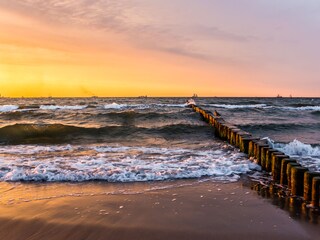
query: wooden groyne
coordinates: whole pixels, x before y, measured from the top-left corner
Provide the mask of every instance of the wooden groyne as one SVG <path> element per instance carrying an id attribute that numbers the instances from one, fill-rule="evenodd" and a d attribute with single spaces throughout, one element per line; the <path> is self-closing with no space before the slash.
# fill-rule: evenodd
<path id="1" fill-rule="evenodd" d="M 271 147 L 266 140 L 257 138 L 233 125 L 225 121 L 216 111 L 213 113 L 195 105 L 190 105 L 194 111 L 198 113 L 203 117 L 204 121 L 208 122 L 213 128 L 216 136 L 239 148 L 241 152 L 248 154 L 250 159 L 254 159 L 256 163 L 260 165 L 263 170 L 271 173 L 274 182 L 285 186 L 289 189 L 292 196 L 298 196 L 303 197 L 306 202 L 311 204 L 314 208 L 319 208 L 320 178 L 320 173 L 311 171 L 307 168 L 300 165 L 298 161 Z"/>

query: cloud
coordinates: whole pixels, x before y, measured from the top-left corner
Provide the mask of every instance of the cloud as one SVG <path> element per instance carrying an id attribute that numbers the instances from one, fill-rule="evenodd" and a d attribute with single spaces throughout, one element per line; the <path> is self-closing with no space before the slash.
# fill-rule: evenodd
<path id="1" fill-rule="evenodd" d="M 198 37 L 225 41 L 244 42 L 255 39 L 252 37 L 239 35 L 222 30 L 216 27 L 202 26 L 187 27 L 185 32 L 180 30 L 186 27 L 173 24 L 169 26 L 159 22 L 155 23 L 151 20 L 144 16 L 143 11 L 138 11 L 143 9 L 143 2 L 139 1 L 119 0 L 116 1 L 104 0 L 4 0 L 0 5 L 12 8 L 34 16 L 38 16 L 51 23 L 77 27 L 121 34 L 126 41 L 136 47 L 168 53 L 206 61 L 211 61 L 219 63 L 219 59 L 224 64 L 228 63 L 232 64 L 236 61 L 225 56 L 213 56 L 208 49 L 200 49 L 193 38 Z M 143 19 L 139 21 L 136 19 Z"/>
<path id="2" fill-rule="evenodd" d="M 219 28 L 215 27 L 199 26 L 197 26 L 193 28 L 193 31 L 198 34 L 212 38 L 216 40 L 228 41 L 243 42 L 247 42 L 255 40 L 258 40 L 258 38 L 254 36 L 246 35 L 241 35 L 226 31 L 223 30 Z"/>

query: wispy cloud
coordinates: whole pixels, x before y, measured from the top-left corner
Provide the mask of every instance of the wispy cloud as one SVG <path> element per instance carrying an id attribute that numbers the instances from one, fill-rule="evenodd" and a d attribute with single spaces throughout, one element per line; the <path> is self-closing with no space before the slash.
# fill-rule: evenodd
<path id="1" fill-rule="evenodd" d="M 187 32 L 181 32 L 182 26 L 172 24 L 171 26 L 159 23 L 155 24 L 147 19 L 143 21 L 136 21 L 135 18 L 143 18 L 144 16 L 139 15 L 137 9 L 137 4 L 135 1 L 123 0 L 112 1 L 108 0 L 48 0 L 44 1 L 40 0 L 3 0 L 0 5 L 13 8 L 23 12 L 41 17 L 47 21 L 54 23 L 88 29 L 97 29 L 101 31 L 112 32 L 122 34 L 127 42 L 137 47 L 149 49 L 206 61 L 213 61 L 218 63 L 222 59 L 224 64 L 229 63 L 233 64 L 235 60 L 224 56 L 214 56 L 204 49 L 200 49 L 192 38 L 196 37 L 227 41 L 244 42 L 255 39 L 249 36 L 243 36 L 225 31 L 216 27 L 202 26 L 196 26 L 187 30 Z"/>
<path id="2" fill-rule="evenodd" d="M 208 37 L 215 40 L 229 41 L 240 42 L 247 42 L 251 41 L 258 40 L 258 38 L 254 36 L 248 35 L 242 35 L 226 31 L 221 29 L 217 27 L 203 26 L 195 26 L 193 29 L 194 32 L 200 35 Z"/>

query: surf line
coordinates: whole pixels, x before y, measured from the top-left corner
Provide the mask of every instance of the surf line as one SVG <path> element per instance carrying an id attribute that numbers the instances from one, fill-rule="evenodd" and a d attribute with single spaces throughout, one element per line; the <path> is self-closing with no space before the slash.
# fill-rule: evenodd
<path id="1" fill-rule="evenodd" d="M 215 135 L 221 139 L 226 141 L 230 144 L 240 149 L 241 152 L 248 154 L 249 158 L 255 161 L 264 170 L 271 173 L 274 182 L 288 188 L 292 196 L 303 197 L 306 203 L 310 203 L 313 208 L 319 208 L 320 206 L 319 202 L 320 184 L 320 173 L 311 171 L 307 168 L 300 165 L 298 161 L 289 157 L 282 152 L 272 148 L 265 139 L 256 138 L 249 133 L 242 130 L 230 123 L 224 120 L 220 114 L 216 111 L 212 112 L 203 109 L 194 104 L 188 105 L 196 112 L 202 116 L 203 120 L 213 127 Z"/>

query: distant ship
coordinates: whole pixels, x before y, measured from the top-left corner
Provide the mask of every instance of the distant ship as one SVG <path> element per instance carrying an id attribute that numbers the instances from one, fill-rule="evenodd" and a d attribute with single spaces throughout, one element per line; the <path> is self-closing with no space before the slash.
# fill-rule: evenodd
<path id="1" fill-rule="evenodd" d="M 197 94 L 193 94 L 192 98 L 198 98 L 198 95 Z"/>
<path id="2" fill-rule="evenodd" d="M 148 98 L 146 94 L 145 96 L 138 96 L 138 98 Z"/>
<path id="3" fill-rule="evenodd" d="M 278 94 L 277 97 L 278 98 L 282 98 L 282 96 Z"/>

